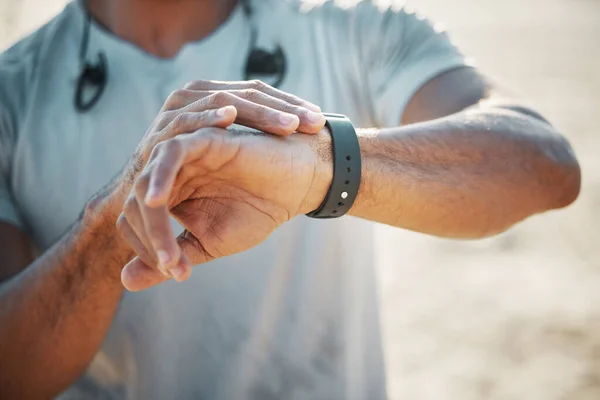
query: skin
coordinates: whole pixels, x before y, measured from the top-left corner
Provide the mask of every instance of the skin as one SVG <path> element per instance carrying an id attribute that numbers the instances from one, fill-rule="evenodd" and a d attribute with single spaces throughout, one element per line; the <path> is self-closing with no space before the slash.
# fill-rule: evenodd
<path id="1" fill-rule="evenodd" d="M 496 234 L 531 215 L 570 204 L 578 195 L 580 183 L 579 167 L 567 142 L 544 120 L 532 111 L 484 97 L 474 104 L 451 115 L 395 128 L 376 130 L 359 130 L 363 173 L 360 190 L 350 214 L 374 221 L 442 237 L 459 238 L 480 238 Z M 191 272 L 190 267 L 251 248 L 266 239 L 277 227 L 295 217 L 316 209 L 324 199 L 332 180 L 332 164 L 330 134 L 325 130 L 314 136 L 296 135 L 284 138 L 207 127 L 184 137 L 174 137 L 155 148 L 150 161 L 140 175 L 119 219 L 119 230 L 139 255 L 123 269 L 122 283 L 130 290 L 143 290 L 172 276 L 179 281 L 186 280 Z M 479 80 L 480 94 L 488 93 L 486 82 L 473 69 L 459 69 L 437 78 L 420 92 L 437 92 L 433 86 L 448 80 Z M 174 216 L 186 230 L 178 238 L 174 236 L 169 224 L 169 215 Z M 440 104 L 440 115 L 453 105 Z M 413 107 L 425 100 L 418 94 Z"/>
<path id="2" fill-rule="evenodd" d="M 256 82 L 236 83 L 195 82 L 170 96 L 123 172 L 93 198 L 69 232 L 57 243 L 34 260 L 30 239 L 11 225 L 0 223 L 0 318 L 0 398 L 43 398 L 55 396 L 70 385 L 85 369 L 103 341 L 125 287 L 139 291 L 169 278 L 186 279 L 191 272 L 190 266 L 256 246 L 285 221 L 318 207 L 331 182 L 331 142 L 320 118 L 311 121 L 309 110 L 320 111 L 316 106 Z M 358 132 L 364 172 L 359 195 L 350 213 L 356 216 L 438 236 L 476 238 L 495 234 L 532 214 L 569 205 L 579 194 L 580 170 L 569 144 L 536 112 L 495 96 L 493 87 L 474 70 L 463 68 L 438 76 L 418 91 L 404 112 L 402 127 Z M 235 1 L 90 0 L 90 10 L 110 30 L 161 58 L 173 56 L 185 42 L 205 37 L 227 17 Z M 188 229 L 184 235 L 176 239 L 165 221 L 170 212 Z M 235 121 L 268 133 L 249 133 L 224 130 Z M 288 135 L 298 129 L 307 135 Z"/>

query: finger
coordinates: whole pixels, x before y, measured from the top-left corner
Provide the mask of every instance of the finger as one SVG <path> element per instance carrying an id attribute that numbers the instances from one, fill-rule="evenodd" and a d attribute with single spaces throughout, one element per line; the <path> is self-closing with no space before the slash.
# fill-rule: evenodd
<path id="1" fill-rule="evenodd" d="M 171 225 L 168 204 L 174 180 L 182 165 L 186 150 L 182 147 L 181 142 L 175 139 L 171 139 L 158 144 L 153 151 L 153 156 L 136 182 L 135 193 L 138 205 L 143 221 L 146 234 L 159 262 L 159 269 L 167 275 L 172 276 L 171 268 L 175 267 L 178 263 L 181 255 L 179 247 L 176 242 L 174 233 Z M 160 193 L 158 198 L 154 193 L 157 186 L 155 174 L 167 173 L 174 177 L 167 186 L 161 181 L 162 175 L 158 177 Z M 147 202 L 146 198 L 151 198 L 154 202 Z"/>
<path id="2" fill-rule="evenodd" d="M 127 290 L 134 292 L 144 290 L 170 279 L 155 269 L 146 264 L 140 257 L 136 257 L 127 264 L 123 269 L 121 275 L 121 279 L 122 283 Z M 176 279 L 180 282 L 188 279 L 191 273 L 191 266 L 185 257 L 183 257 L 178 266 L 182 272 Z"/>
<path id="3" fill-rule="evenodd" d="M 124 217 L 127 221 L 129 226 L 133 231 L 138 240 L 139 240 L 149 256 L 149 261 L 152 260 L 149 264 L 153 266 L 158 264 L 156 255 L 153 247 L 147 236 L 144 223 L 135 194 L 132 192 L 125 202 L 123 210 Z"/>
<path id="4" fill-rule="evenodd" d="M 296 115 L 299 119 L 299 125 L 296 131 L 304 133 L 317 133 L 321 131 L 325 125 L 326 121 L 324 115 L 320 112 L 314 112 L 307 108 L 290 103 L 278 98 L 254 89 L 248 89 L 244 90 L 233 90 L 228 92 L 256 104 L 260 104 L 285 113 Z M 241 109 L 239 120 L 243 122 L 243 118 L 249 117 L 253 118 L 253 110 L 249 110 Z M 249 122 L 252 123 L 251 119 Z"/>
<path id="5" fill-rule="evenodd" d="M 166 113 L 163 121 L 159 121 L 156 128 L 160 130 L 160 141 L 165 140 L 183 133 L 191 133 L 205 127 L 215 127 L 226 128 L 233 124 L 237 116 L 237 112 L 234 106 L 228 105 L 223 106 L 199 108 L 184 110 L 177 112 Z"/>
<path id="6" fill-rule="evenodd" d="M 156 269 L 149 266 L 138 257 L 135 258 L 125 265 L 121 273 L 121 280 L 124 287 L 128 290 L 133 292 L 142 290 L 150 287 L 169 279 Z"/>
<path id="7" fill-rule="evenodd" d="M 156 208 L 167 205 L 172 191 L 175 180 L 186 158 L 187 153 L 200 151 L 199 144 L 189 139 L 193 136 L 195 137 L 199 135 L 188 135 L 190 136 L 174 138 L 161 143 L 160 147 L 155 148 L 153 159 L 147 166 L 144 175 L 147 187 L 144 199 L 145 206 Z M 208 138 L 201 139 L 208 144 Z"/>
<path id="8" fill-rule="evenodd" d="M 262 105 L 282 112 L 282 114 L 273 113 L 273 120 L 277 123 L 281 122 L 281 116 L 285 117 L 289 114 L 296 115 L 299 121 L 299 124 L 296 130 L 303 133 L 319 133 L 324 126 L 326 121 L 322 113 L 312 111 L 304 107 L 292 104 L 270 95 L 254 89 L 246 89 L 244 90 L 231 90 L 223 92 L 246 100 L 253 104 Z M 257 129 L 256 112 L 260 112 L 261 108 L 249 107 L 247 102 L 239 102 L 235 98 L 225 95 L 209 97 L 220 92 L 212 91 L 198 91 L 198 101 L 190 104 L 182 108 L 181 112 L 198 110 L 198 106 L 206 108 L 215 108 L 221 102 L 233 105 L 237 107 L 239 112 L 237 123 L 243 124 Z M 199 101 L 208 98 L 206 101 Z"/>
<path id="9" fill-rule="evenodd" d="M 299 97 L 275 88 L 259 80 L 253 80 L 249 81 L 237 81 L 233 82 L 217 81 L 196 81 L 188 83 L 184 88 L 188 90 L 207 91 L 228 90 L 226 91 L 235 90 L 255 89 L 262 92 L 291 104 L 292 104 L 306 108 L 315 112 L 321 112 L 321 108 L 318 106 Z"/>
<path id="10" fill-rule="evenodd" d="M 147 249 L 138 237 L 133 229 L 127 220 L 124 214 L 121 214 L 117 221 L 117 230 L 121 236 L 129 245 L 134 251 L 141 260 L 146 264 L 154 267 L 157 263 L 153 256 L 149 253 Z"/>
<path id="11" fill-rule="evenodd" d="M 220 91 L 222 92 L 215 92 L 183 108 L 182 111 L 188 112 L 192 112 L 221 107 L 225 105 L 231 105 L 235 107 L 237 111 L 236 123 L 243 125 L 269 133 L 283 136 L 288 135 L 296 131 L 300 124 L 300 120 L 296 115 L 274 109 L 270 107 L 252 102 L 228 92 Z"/>

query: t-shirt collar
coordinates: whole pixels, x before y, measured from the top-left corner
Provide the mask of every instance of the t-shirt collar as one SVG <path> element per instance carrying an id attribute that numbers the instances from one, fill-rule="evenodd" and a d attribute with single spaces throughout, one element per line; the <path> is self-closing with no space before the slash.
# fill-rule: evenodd
<path id="1" fill-rule="evenodd" d="M 198 54 L 214 55 L 221 54 L 229 47 L 240 45 L 240 39 L 248 36 L 248 24 L 242 6 L 238 4 L 224 23 L 208 36 L 200 40 L 186 43 L 173 58 L 161 58 L 149 53 L 132 43 L 122 39 L 112 33 L 92 18 L 90 29 L 90 41 L 88 49 L 89 55 L 94 51 L 102 50 L 112 57 L 116 56 L 125 57 L 130 61 L 137 62 L 138 65 L 144 65 L 150 68 L 166 68 L 176 66 L 183 66 L 189 61 L 197 60 Z M 77 15 L 80 31 L 83 34 L 87 17 L 87 11 L 83 0 L 74 0 L 71 5 Z"/>

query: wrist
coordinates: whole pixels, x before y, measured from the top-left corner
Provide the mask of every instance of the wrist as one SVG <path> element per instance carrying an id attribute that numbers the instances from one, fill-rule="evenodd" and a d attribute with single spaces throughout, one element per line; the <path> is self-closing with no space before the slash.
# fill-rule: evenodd
<path id="1" fill-rule="evenodd" d="M 80 219 L 80 233 L 84 241 L 91 250 L 96 249 L 110 252 L 110 269 L 106 264 L 102 266 L 103 275 L 120 280 L 121 268 L 136 255 L 129 246 L 121 237 L 116 228 L 116 222 L 122 211 L 124 202 L 129 192 L 124 186 L 118 183 L 111 184 L 93 196 L 86 205 Z"/>
<path id="2" fill-rule="evenodd" d="M 81 219 L 84 224 L 90 226 L 114 226 L 123 208 L 123 205 L 129 192 L 120 182 L 116 183 L 112 183 L 95 194 L 86 204 Z"/>
<path id="3" fill-rule="evenodd" d="M 301 209 L 301 214 L 306 214 L 318 208 L 324 200 L 331 186 L 333 178 L 333 165 L 332 142 L 331 135 L 328 128 L 324 127 L 320 132 L 314 135 L 306 135 L 309 141 L 310 147 L 314 157 L 314 167 L 312 181 Z"/>

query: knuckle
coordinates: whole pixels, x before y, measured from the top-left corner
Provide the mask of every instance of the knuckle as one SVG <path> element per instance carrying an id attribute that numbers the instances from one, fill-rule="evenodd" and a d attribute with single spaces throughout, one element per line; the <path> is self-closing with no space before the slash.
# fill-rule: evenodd
<path id="1" fill-rule="evenodd" d="M 184 104 L 184 100 L 186 97 L 187 91 L 185 90 L 180 89 L 172 92 L 167 98 L 165 102 L 164 107 L 166 110 L 172 110 L 178 108 L 179 108 Z"/>
<path id="2" fill-rule="evenodd" d="M 181 154 L 183 150 L 183 146 L 181 142 L 175 138 L 174 138 L 164 142 L 164 144 L 165 152 L 169 154 L 170 155 L 177 157 Z"/>
<path id="3" fill-rule="evenodd" d="M 125 217 L 134 215 L 134 214 L 137 209 L 137 202 L 135 197 L 134 197 L 132 193 L 127 199 L 124 204 L 123 211 Z"/>
<path id="4" fill-rule="evenodd" d="M 210 103 L 218 107 L 224 106 L 225 105 L 229 105 L 231 102 L 233 95 L 224 91 L 217 91 L 209 96 L 209 103 Z"/>
<path id="5" fill-rule="evenodd" d="M 139 197 L 143 197 L 145 194 L 146 189 L 148 186 L 150 179 L 150 172 L 148 169 L 144 169 L 136 181 L 134 187 L 135 194 Z"/>
<path id="6" fill-rule="evenodd" d="M 292 114 L 299 115 L 303 113 L 303 110 L 299 107 L 288 103 L 284 103 L 281 107 L 281 111 L 287 113 Z"/>
<path id="7" fill-rule="evenodd" d="M 202 80 L 193 80 L 184 85 L 184 89 L 187 90 L 197 90 L 206 86 L 206 81 Z"/>
<path id="8" fill-rule="evenodd" d="M 190 116 L 194 114 L 192 114 L 187 112 L 184 112 L 179 114 L 174 117 L 171 123 L 171 131 L 176 134 L 185 131 L 186 127 L 187 127 L 190 120 Z"/>
<path id="9" fill-rule="evenodd" d="M 161 141 L 154 146 L 151 152 L 150 160 L 153 160 L 157 158 L 161 153 L 165 151 L 164 146 L 165 141 Z"/>
<path id="10" fill-rule="evenodd" d="M 267 84 L 260 80 L 257 79 L 249 81 L 249 87 L 252 89 L 258 90 L 258 91 L 262 90 L 268 86 Z"/>
<path id="11" fill-rule="evenodd" d="M 265 123 L 270 120 L 273 114 L 268 108 L 264 107 L 257 107 L 253 114 L 255 115 L 256 120 Z"/>
<path id="12" fill-rule="evenodd" d="M 242 96 L 248 100 L 251 101 L 256 101 L 264 97 L 264 94 L 256 89 L 247 89 L 243 91 L 242 92 Z"/>
<path id="13" fill-rule="evenodd" d="M 160 114 L 157 118 L 156 125 L 158 130 L 162 130 L 163 129 L 171 122 L 174 116 L 175 115 L 173 111 L 165 111 Z"/>

